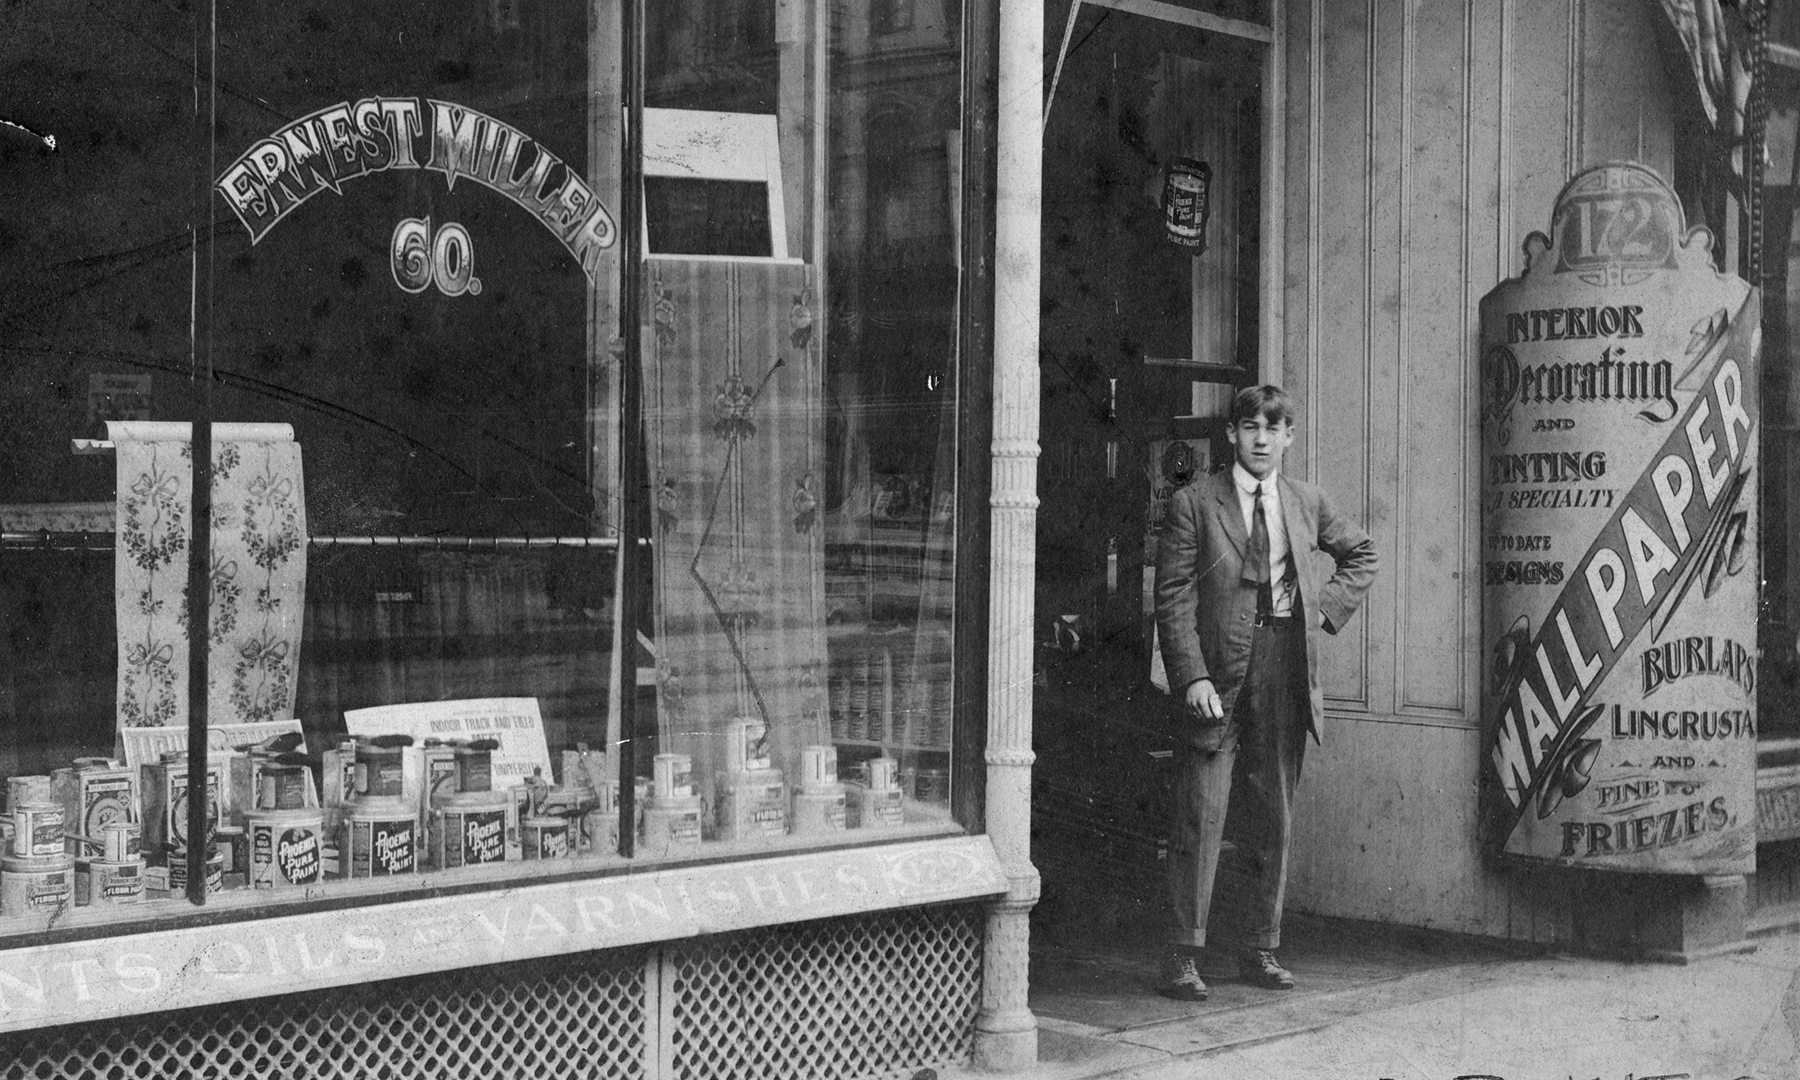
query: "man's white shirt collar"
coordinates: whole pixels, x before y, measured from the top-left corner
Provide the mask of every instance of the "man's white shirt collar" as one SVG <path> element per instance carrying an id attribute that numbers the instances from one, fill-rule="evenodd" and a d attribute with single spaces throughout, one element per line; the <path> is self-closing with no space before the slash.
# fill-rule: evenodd
<path id="1" fill-rule="evenodd" d="M 1260 481 L 1239 462 L 1234 461 L 1232 468 L 1234 481 L 1238 489 L 1246 496 L 1253 496 L 1259 485 L 1265 485 L 1265 496 L 1275 495 L 1275 484 L 1279 477 L 1279 471 L 1274 469 L 1264 481 Z"/>

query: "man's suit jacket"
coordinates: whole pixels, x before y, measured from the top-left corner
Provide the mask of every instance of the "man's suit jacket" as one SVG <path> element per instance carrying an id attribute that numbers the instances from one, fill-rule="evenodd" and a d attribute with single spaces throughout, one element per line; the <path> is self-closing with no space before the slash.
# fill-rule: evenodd
<path id="1" fill-rule="evenodd" d="M 1230 467 L 1179 490 L 1170 499 L 1158 548 L 1156 575 L 1156 618 L 1170 689 L 1180 703 L 1189 684 L 1201 678 L 1212 678 L 1229 720 L 1249 661 L 1257 602 L 1257 587 L 1243 580 L 1242 569 L 1250 541 Z M 1332 634 L 1343 628 L 1360 605 L 1377 572 L 1378 560 L 1371 538 L 1359 525 L 1340 514 L 1318 486 L 1282 475 L 1278 479 L 1278 495 L 1298 581 L 1296 610 L 1306 628 L 1306 658 L 1310 703 L 1310 727 L 1316 742 L 1323 726 L 1323 696 L 1318 677 L 1321 616 Z M 1207 748 L 1196 730 L 1196 742 Z"/>

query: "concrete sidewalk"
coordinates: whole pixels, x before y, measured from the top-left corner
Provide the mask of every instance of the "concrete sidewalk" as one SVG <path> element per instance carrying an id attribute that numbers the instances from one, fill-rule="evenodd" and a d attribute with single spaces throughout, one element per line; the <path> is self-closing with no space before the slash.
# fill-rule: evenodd
<path id="1" fill-rule="evenodd" d="M 1038 1080 L 1189 1078 L 1304 1080 L 1449 1080 L 1476 1075 L 1509 1080 L 1633 1080 L 1679 1076 L 1700 1080 L 1799 1078 L 1795 1032 L 1800 1030 L 1800 935 L 1762 938 L 1756 951 L 1716 957 L 1688 966 L 1622 962 L 1513 951 L 1490 943 L 1292 916 L 1281 956 L 1300 981 L 1295 991 L 1265 991 L 1239 984 L 1229 970 L 1208 965 L 1209 1001 L 1190 1004 L 1161 999 L 1153 989 L 1159 947 L 1152 939 L 1047 942 L 1034 946 L 1031 1005 L 1040 1022 L 1040 1065 L 1026 1075 Z"/>

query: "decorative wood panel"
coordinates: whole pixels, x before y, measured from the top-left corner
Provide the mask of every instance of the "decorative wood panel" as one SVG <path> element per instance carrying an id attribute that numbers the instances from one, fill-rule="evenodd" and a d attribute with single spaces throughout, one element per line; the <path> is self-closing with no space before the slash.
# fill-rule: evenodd
<path id="1" fill-rule="evenodd" d="M 1314 19 L 1327 19 L 1317 35 L 1320 67 L 1328 81 L 1327 90 L 1316 102 L 1320 112 L 1311 169 L 1318 213 L 1311 236 L 1320 249 L 1313 309 L 1312 399 L 1301 403 L 1307 432 L 1307 475 L 1324 485 L 1341 510 L 1363 521 L 1386 552 L 1393 548 L 1372 520 L 1369 422 L 1372 297 L 1369 259 L 1374 243 L 1370 206 L 1373 190 L 1371 123 L 1377 104 L 1371 89 L 1373 4 L 1315 5 Z M 1366 705 L 1369 700 L 1367 646 L 1374 629 L 1375 611 L 1367 611 L 1335 639 L 1320 661 L 1327 696 L 1337 702 Z M 1378 608 L 1378 596 L 1370 596 L 1368 608 Z"/>
<path id="2" fill-rule="evenodd" d="M 1393 560 L 1399 645 L 1395 652 L 1396 708 L 1473 720 L 1463 707 L 1472 698 L 1466 672 L 1479 621 L 1471 551 L 1479 523 L 1475 505 L 1467 502 L 1479 397 L 1467 374 L 1471 368 L 1469 318 L 1478 295 L 1469 281 L 1468 235 L 1469 57 L 1465 51 L 1470 13 L 1458 4 L 1425 4 L 1405 17 L 1401 147 L 1398 330 L 1399 395 L 1395 428 L 1400 446 L 1396 471 L 1397 540 Z"/>

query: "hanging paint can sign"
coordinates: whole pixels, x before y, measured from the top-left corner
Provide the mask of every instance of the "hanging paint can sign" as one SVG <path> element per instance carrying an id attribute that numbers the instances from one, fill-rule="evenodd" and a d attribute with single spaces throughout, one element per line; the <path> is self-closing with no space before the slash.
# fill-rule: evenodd
<path id="1" fill-rule="evenodd" d="M 1211 168 L 1207 163 L 1186 157 L 1175 157 L 1165 169 L 1162 202 L 1167 239 L 1197 255 L 1206 250 L 1205 230 L 1210 211 Z"/>
<path id="2" fill-rule="evenodd" d="M 1689 874 L 1737 874 L 1754 870 L 1758 570 L 1756 484 L 1761 294 L 1737 277 L 1714 269 L 1709 230 L 1687 228 L 1679 201 L 1658 174 L 1637 164 L 1607 164 L 1576 175 L 1557 197 L 1549 238 L 1536 232 L 1526 239 L 1527 270 L 1484 296 L 1480 309 L 1483 463 L 1482 567 L 1485 656 L 1482 786 L 1483 817 L 1494 848 L 1509 855 L 1587 868 Z"/>

